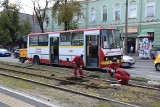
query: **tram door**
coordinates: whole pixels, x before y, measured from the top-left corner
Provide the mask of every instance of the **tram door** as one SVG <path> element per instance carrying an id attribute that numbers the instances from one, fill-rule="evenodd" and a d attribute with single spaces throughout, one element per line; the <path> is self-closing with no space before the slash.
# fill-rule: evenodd
<path id="1" fill-rule="evenodd" d="M 99 38 L 98 40 L 99 36 L 97 35 L 86 35 L 86 67 L 91 68 L 98 68 L 99 59 L 98 56 L 98 52 L 99 54 L 98 50 L 98 46 Z"/>
<path id="2" fill-rule="evenodd" d="M 52 37 L 54 38 L 50 38 L 50 63 L 53 63 L 58 64 L 59 60 L 59 37 Z"/>

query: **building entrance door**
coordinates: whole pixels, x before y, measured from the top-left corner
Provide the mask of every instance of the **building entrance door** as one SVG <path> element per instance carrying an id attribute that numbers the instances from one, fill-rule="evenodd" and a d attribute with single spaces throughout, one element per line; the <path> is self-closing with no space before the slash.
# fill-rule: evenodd
<path id="1" fill-rule="evenodd" d="M 133 50 L 132 53 L 135 53 L 135 50 L 136 46 L 135 48 L 136 44 L 136 38 L 130 38 L 129 36 L 127 45 L 128 47 L 128 53 L 130 53 L 131 46 L 133 46 Z"/>

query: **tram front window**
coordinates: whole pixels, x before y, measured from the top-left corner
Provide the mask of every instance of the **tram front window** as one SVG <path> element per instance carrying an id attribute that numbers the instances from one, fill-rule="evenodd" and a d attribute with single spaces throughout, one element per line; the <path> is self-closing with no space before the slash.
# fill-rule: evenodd
<path id="1" fill-rule="evenodd" d="M 119 46 L 118 35 L 117 34 L 119 33 L 116 33 L 116 30 L 101 30 L 101 47 L 104 48 L 118 48 Z"/>
<path id="2" fill-rule="evenodd" d="M 117 48 L 121 46 L 120 45 L 121 41 L 120 42 L 121 39 L 120 38 L 119 31 L 117 30 L 113 30 L 113 32 L 115 40 L 115 44 Z"/>

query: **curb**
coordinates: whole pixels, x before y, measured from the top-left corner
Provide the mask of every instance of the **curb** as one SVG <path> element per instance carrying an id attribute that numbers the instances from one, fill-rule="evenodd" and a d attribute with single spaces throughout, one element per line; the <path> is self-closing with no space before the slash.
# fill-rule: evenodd
<path id="1" fill-rule="evenodd" d="M 146 60 L 136 59 L 136 61 L 141 62 L 154 62 L 154 60 Z"/>

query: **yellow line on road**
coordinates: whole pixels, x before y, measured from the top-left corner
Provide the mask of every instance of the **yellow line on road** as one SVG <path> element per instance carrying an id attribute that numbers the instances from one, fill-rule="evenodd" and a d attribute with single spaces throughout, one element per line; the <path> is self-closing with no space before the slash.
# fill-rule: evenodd
<path id="1" fill-rule="evenodd" d="M 5 104 L 11 107 L 36 107 L 27 103 L 17 99 L 4 94 L 0 93 L 0 102 Z"/>

